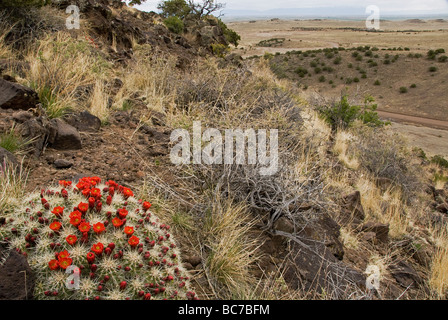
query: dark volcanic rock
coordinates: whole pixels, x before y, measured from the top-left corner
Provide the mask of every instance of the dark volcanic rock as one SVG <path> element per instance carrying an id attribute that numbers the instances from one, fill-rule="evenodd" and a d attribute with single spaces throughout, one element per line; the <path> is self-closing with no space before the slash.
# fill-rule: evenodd
<path id="1" fill-rule="evenodd" d="M 1 147 L 0 148 L 0 169 L 4 167 L 5 164 L 7 164 L 15 168 L 19 167 L 20 165 L 16 158 L 12 153 Z"/>
<path id="2" fill-rule="evenodd" d="M 7 81 L 1 78 L 0 79 L 0 108 L 8 109 L 6 108 L 27 110 L 36 106 L 37 103 L 39 102 L 37 94 L 35 91 L 28 87 L 23 86 L 19 84 Z"/>
<path id="3" fill-rule="evenodd" d="M 65 169 L 69 168 L 73 166 L 73 163 L 67 160 L 63 159 L 58 159 L 54 161 L 54 166 L 58 169 Z"/>
<path id="4" fill-rule="evenodd" d="M 318 293 L 325 292 L 331 297 L 335 299 L 341 299 L 346 298 L 344 295 L 357 289 L 363 289 L 365 286 L 365 276 L 361 273 L 347 266 L 336 258 L 327 247 L 322 244 L 317 244 L 305 239 L 302 244 L 294 243 L 292 247 L 290 257 L 284 274 L 284 278 L 288 285 L 294 289 L 301 289 L 307 292 L 314 292 Z"/>
<path id="5" fill-rule="evenodd" d="M 375 239 L 382 243 L 387 243 L 389 239 L 389 225 L 380 223 L 369 222 L 361 226 L 361 231 L 364 232 L 373 232 L 375 235 Z"/>
<path id="6" fill-rule="evenodd" d="M 56 130 L 56 134 L 54 140 L 51 144 L 52 147 L 58 150 L 73 150 L 82 149 L 81 137 L 77 129 L 60 119 L 54 119 L 51 121 L 55 126 Z"/>
<path id="7" fill-rule="evenodd" d="M 4 248 L 0 246 L 0 256 L 7 256 L 7 257 L 4 263 L 0 265 L 0 300 L 19 300 L 32 299 L 35 283 L 35 276 L 30 268 L 25 256 L 22 255 L 13 250 L 7 252 Z"/>
<path id="8" fill-rule="evenodd" d="M 65 117 L 64 120 L 69 124 L 78 130 L 82 132 L 94 132 L 98 131 L 101 127 L 101 120 L 87 111 L 83 111 L 83 112 L 76 114 L 71 114 Z"/>
<path id="9" fill-rule="evenodd" d="M 343 197 L 342 201 L 341 210 L 341 218 L 343 225 L 352 223 L 353 224 L 358 225 L 365 219 L 365 215 L 363 207 L 361 201 L 361 195 L 359 191 L 356 191 L 352 193 Z"/>

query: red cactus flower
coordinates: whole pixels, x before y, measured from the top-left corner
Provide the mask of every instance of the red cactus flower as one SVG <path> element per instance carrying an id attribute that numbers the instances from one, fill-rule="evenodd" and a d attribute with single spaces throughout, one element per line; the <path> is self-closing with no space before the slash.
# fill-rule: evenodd
<path id="1" fill-rule="evenodd" d="M 64 259 L 59 259 L 59 265 L 63 270 L 64 268 L 64 270 L 72 264 L 72 259 L 70 258 L 62 258 Z"/>
<path id="2" fill-rule="evenodd" d="M 67 250 L 65 250 L 60 252 L 59 252 L 57 256 L 58 258 L 58 260 L 64 259 L 69 257 L 70 255 Z"/>
<path id="3" fill-rule="evenodd" d="M 70 235 L 66 237 L 66 240 L 69 245 L 74 245 L 77 241 L 77 237 L 74 235 Z"/>
<path id="4" fill-rule="evenodd" d="M 151 207 L 151 203 L 150 203 L 146 201 L 144 202 L 143 202 L 142 206 L 145 211 L 149 209 Z"/>
<path id="5" fill-rule="evenodd" d="M 100 199 L 101 197 L 101 190 L 98 188 L 92 188 L 90 192 L 90 196 L 95 198 L 96 199 Z"/>
<path id="6" fill-rule="evenodd" d="M 57 270 L 59 267 L 59 261 L 54 259 L 50 261 L 49 264 L 49 268 L 52 270 Z"/>
<path id="7" fill-rule="evenodd" d="M 120 284 L 120 289 L 123 290 L 126 288 L 127 284 L 127 282 L 126 281 L 122 281 Z"/>
<path id="8" fill-rule="evenodd" d="M 63 213 L 64 207 L 58 206 L 54 208 L 51 212 L 57 216 L 57 217 L 61 217 Z"/>
<path id="9" fill-rule="evenodd" d="M 109 205 L 111 205 L 112 201 L 112 196 L 110 195 L 108 196 L 107 196 L 106 200 L 106 204 Z"/>
<path id="10" fill-rule="evenodd" d="M 98 234 L 102 233 L 105 229 L 105 227 L 103 223 L 99 222 L 93 225 L 93 230 Z"/>
<path id="11" fill-rule="evenodd" d="M 97 213 L 101 212 L 102 206 L 102 202 L 98 201 L 97 200 L 95 210 Z"/>
<path id="12" fill-rule="evenodd" d="M 62 189 L 61 192 L 61 196 L 65 199 L 69 198 L 68 197 L 68 193 L 66 189 Z"/>
<path id="13" fill-rule="evenodd" d="M 51 230 L 56 231 L 60 230 L 61 226 L 62 226 L 60 222 L 56 221 L 54 221 L 49 225 L 51 226 L 49 226 Z"/>
<path id="14" fill-rule="evenodd" d="M 75 216 L 70 219 L 70 224 L 71 224 L 76 227 L 77 226 L 81 223 L 82 220 L 80 216 L 78 217 L 79 216 Z"/>
<path id="15" fill-rule="evenodd" d="M 86 257 L 89 264 L 93 263 L 95 259 L 95 254 L 93 252 L 89 252 Z"/>
<path id="16" fill-rule="evenodd" d="M 114 226 L 114 227 L 118 228 L 122 226 L 123 225 L 123 221 L 117 217 L 113 219 L 112 218 L 112 223 Z"/>
<path id="17" fill-rule="evenodd" d="M 70 181 L 60 180 L 59 182 L 59 186 L 60 185 L 64 187 L 67 187 L 72 185 L 72 181 Z"/>
<path id="18" fill-rule="evenodd" d="M 91 190 L 88 188 L 86 188 L 82 190 L 82 193 L 84 197 L 88 198 L 90 195 Z"/>
<path id="19" fill-rule="evenodd" d="M 133 197 L 134 195 L 131 189 L 124 187 L 123 188 L 122 193 L 125 199 L 130 198 L 128 197 Z"/>
<path id="20" fill-rule="evenodd" d="M 124 233 L 125 233 L 129 236 L 131 236 L 134 232 L 134 228 L 129 226 L 126 226 L 124 229 Z"/>
<path id="21" fill-rule="evenodd" d="M 128 241 L 128 242 L 132 247 L 136 247 L 139 243 L 139 238 L 135 236 L 132 236 Z"/>
<path id="22" fill-rule="evenodd" d="M 114 181 L 112 180 L 108 180 L 110 181 L 106 182 L 106 186 L 107 185 L 110 187 L 112 187 L 116 189 L 118 188 L 118 184 Z"/>
<path id="23" fill-rule="evenodd" d="M 104 247 L 104 245 L 103 244 L 99 242 L 99 243 L 93 245 L 91 249 L 97 256 L 101 255 L 103 251 Z"/>
<path id="24" fill-rule="evenodd" d="M 77 207 L 79 211 L 83 214 L 84 214 L 88 211 L 89 207 L 89 204 L 87 203 L 80 202 Z"/>
<path id="25" fill-rule="evenodd" d="M 115 193 L 115 188 L 112 186 L 110 186 L 108 190 L 110 196 L 112 197 Z"/>
<path id="26" fill-rule="evenodd" d="M 124 219 L 128 214 L 128 211 L 124 208 L 118 210 L 118 214 L 120 218 L 120 219 Z"/>
<path id="27" fill-rule="evenodd" d="M 87 233 L 90 229 L 91 227 L 89 223 L 87 222 L 84 222 L 80 223 L 78 227 L 79 231 L 83 233 Z"/>

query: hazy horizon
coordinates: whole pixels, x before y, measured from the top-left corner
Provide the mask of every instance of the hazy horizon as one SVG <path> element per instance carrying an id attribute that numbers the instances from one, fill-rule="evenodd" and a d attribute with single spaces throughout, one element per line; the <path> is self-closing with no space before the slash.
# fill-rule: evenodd
<path id="1" fill-rule="evenodd" d="M 342 0 L 338 1 L 336 6 L 334 1 L 330 0 L 319 0 L 315 1 L 309 0 L 281 0 L 277 1 L 257 0 L 224 0 L 219 2 L 225 3 L 225 7 L 222 11 L 223 16 L 228 19 L 234 17 L 264 17 L 268 18 L 277 17 L 310 17 L 319 18 L 330 17 L 334 18 L 341 17 L 367 17 L 366 8 L 370 5 L 376 5 L 380 10 L 380 14 L 384 17 L 391 17 L 448 16 L 448 0 L 413 0 L 409 1 L 395 0 L 360 1 L 350 0 Z M 149 0 L 143 4 L 135 7 L 144 11 L 157 11 L 157 5 L 160 1 L 153 1 Z"/>

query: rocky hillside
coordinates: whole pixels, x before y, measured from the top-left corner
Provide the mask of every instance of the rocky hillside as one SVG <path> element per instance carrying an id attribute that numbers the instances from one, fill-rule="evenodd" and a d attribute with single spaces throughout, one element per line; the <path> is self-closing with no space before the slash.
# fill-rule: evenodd
<path id="1" fill-rule="evenodd" d="M 77 181 L 82 177 L 100 177 L 103 181 L 114 180 L 126 187 L 131 187 L 139 198 L 149 199 L 157 216 L 172 227 L 181 255 L 181 264 L 189 273 L 194 290 L 200 299 L 445 299 L 448 286 L 448 243 L 445 238 L 448 204 L 447 171 L 443 161 L 432 163 L 416 150 L 409 150 L 384 127 L 371 127 L 358 121 L 343 130 L 333 128 L 320 117 L 314 107 L 298 95 L 295 84 L 274 76 L 267 61 L 244 61 L 235 55 L 215 54 L 214 45 L 228 45 L 218 22 L 210 17 L 189 24 L 182 35 L 171 33 L 157 14 L 140 12 L 117 1 L 77 0 L 81 13 L 81 29 L 65 30 L 65 8 L 69 2 L 56 1 L 52 7 L 2 12 L 0 18 L 1 36 L 0 41 L 0 155 L 2 166 L 0 178 L 0 237 L 10 232 L 11 215 L 27 194 L 63 180 Z M 171 131 L 180 128 L 190 130 L 197 119 L 206 127 L 222 130 L 230 128 L 279 129 L 279 173 L 268 177 L 260 175 L 257 165 L 173 165 L 169 159 Z M 22 293 L 21 280 L 7 270 L 24 270 L 33 275 L 25 255 L 1 253 L 6 257 L 0 266 L 0 298 L 32 298 L 33 283 Z M 9 22 L 29 16 L 23 29 Z"/>

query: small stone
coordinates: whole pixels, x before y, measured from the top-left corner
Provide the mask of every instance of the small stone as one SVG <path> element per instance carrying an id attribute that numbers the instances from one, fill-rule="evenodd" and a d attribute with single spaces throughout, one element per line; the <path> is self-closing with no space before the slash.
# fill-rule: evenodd
<path id="1" fill-rule="evenodd" d="M 58 169 L 67 169 L 73 166 L 73 163 L 67 160 L 63 159 L 58 159 L 54 161 L 54 166 Z"/>

